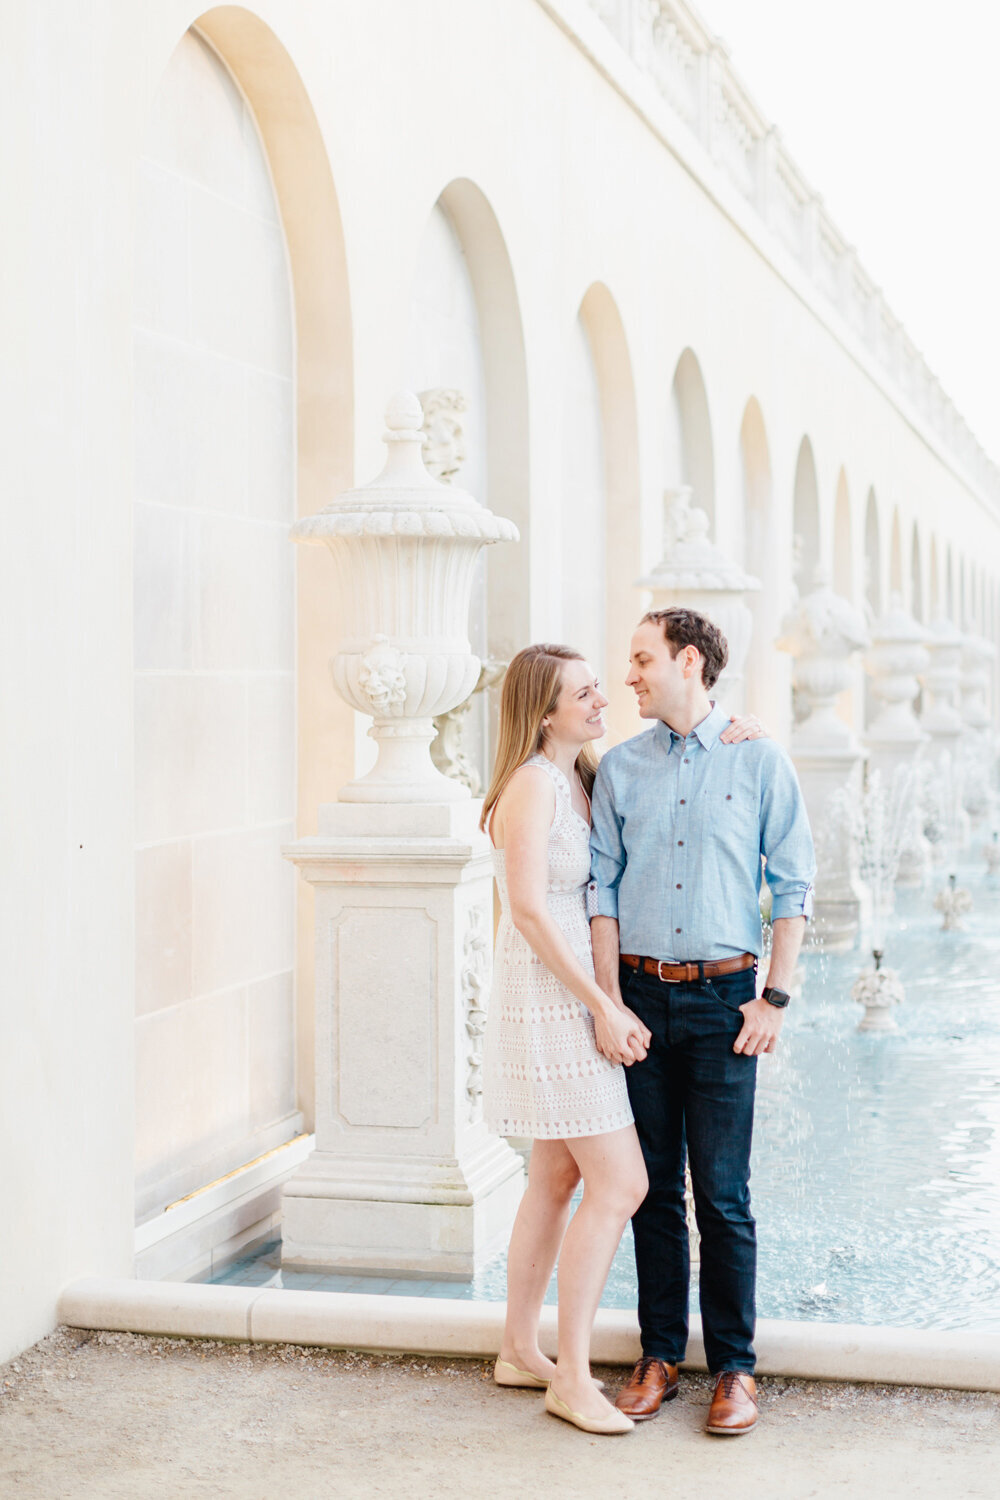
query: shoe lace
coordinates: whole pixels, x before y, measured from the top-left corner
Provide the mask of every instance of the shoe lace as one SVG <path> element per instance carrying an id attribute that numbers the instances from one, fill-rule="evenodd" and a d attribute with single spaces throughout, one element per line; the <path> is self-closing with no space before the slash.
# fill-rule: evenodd
<path id="1" fill-rule="evenodd" d="M 638 1362 L 633 1378 L 636 1385 L 642 1385 L 648 1376 L 652 1374 L 655 1368 L 659 1370 L 663 1370 L 663 1361 L 655 1357 L 646 1356 Z"/>
<path id="2" fill-rule="evenodd" d="M 746 1389 L 743 1385 L 740 1371 L 726 1371 L 720 1375 L 719 1380 L 723 1397 L 730 1400 L 737 1385 L 747 1395 Z"/>

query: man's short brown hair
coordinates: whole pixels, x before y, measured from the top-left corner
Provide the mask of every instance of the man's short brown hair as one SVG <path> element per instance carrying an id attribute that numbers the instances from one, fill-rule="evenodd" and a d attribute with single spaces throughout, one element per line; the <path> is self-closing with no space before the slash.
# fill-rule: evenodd
<path id="1" fill-rule="evenodd" d="M 681 606 L 646 612 L 639 624 L 652 623 L 661 625 L 672 657 L 676 657 L 679 650 L 689 645 L 698 650 L 702 658 L 702 682 L 706 689 L 712 688 L 728 663 L 728 646 L 725 636 L 706 616 Z"/>

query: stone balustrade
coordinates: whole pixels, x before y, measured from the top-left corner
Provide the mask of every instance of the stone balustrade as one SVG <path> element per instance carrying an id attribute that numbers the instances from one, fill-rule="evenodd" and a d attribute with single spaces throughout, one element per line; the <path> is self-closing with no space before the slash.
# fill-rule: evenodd
<path id="1" fill-rule="evenodd" d="M 856 253 L 825 210 L 823 203 L 788 153 L 776 128 L 768 121 L 729 62 L 728 51 L 686 0 L 585 0 L 734 187 L 797 262 L 823 298 L 837 310 L 880 367 L 896 401 L 906 406 L 933 432 L 978 490 L 995 504 L 1000 503 L 1000 468 L 990 459 L 885 301 L 881 291 L 858 263 Z"/>

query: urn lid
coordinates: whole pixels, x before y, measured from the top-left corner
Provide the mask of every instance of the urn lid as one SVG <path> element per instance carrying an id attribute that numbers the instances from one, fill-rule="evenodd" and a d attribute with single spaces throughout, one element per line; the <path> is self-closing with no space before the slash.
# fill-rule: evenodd
<path id="1" fill-rule="evenodd" d="M 519 539 L 514 523 L 493 513 L 462 488 L 441 483 L 425 467 L 421 453 L 427 438 L 422 430 L 423 410 L 417 395 L 404 390 L 393 397 L 386 410 L 384 439 L 388 450 L 384 469 L 368 484 L 344 492 L 317 513 L 299 520 L 290 531 L 296 541 L 323 543 L 339 537 L 378 536 L 453 537 L 485 542 Z"/>

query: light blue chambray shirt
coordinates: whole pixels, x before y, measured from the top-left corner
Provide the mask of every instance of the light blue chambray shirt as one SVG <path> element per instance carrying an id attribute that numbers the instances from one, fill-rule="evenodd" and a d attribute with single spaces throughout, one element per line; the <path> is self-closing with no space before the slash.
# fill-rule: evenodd
<path id="1" fill-rule="evenodd" d="M 618 918 L 620 952 L 675 962 L 714 960 L 745 952 L 761 954 L 759 899 L 762 854 L 766 860 L 765 877 L 772 893 L 772 919 L 811 915 L 815 860 L 812 837 L 796 773 L 785 751 L 770 737 L 724 745 L 719 738 L 730 718 L 716 703 L 706 717 L 684 740 L 663 722 L 610 750 L 600 762 L 592 798 L 592 877 L 588 894 L 588 913 Z"/>

